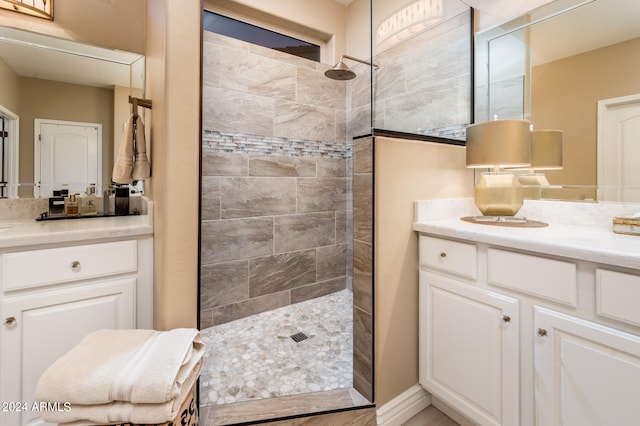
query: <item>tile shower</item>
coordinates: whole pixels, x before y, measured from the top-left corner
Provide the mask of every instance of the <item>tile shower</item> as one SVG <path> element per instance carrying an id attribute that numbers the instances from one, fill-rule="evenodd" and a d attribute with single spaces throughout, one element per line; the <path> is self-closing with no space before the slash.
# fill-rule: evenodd
<path id="1" fill-rule="evenodd" d="M 352 263 L 352 143 L 348 141 L 347 84 L 327 79 L 323 74 L 326 66 L 307 60 L 205 31 L 203 47 L 203 97 L 200 322 L 203 337 L 223 352 L 212 350 L 201 377 L 201 406 L 216 405 L 302 393 L 352 388 L 354 383 Z M 311 333 L 311 339 L 297 344 L 287 336 L 297 331 Z M 354 85 L 368 85 L 368 75 L 364 74 Z M 267 363 L 281 366 L 275 374 Z M 269 379 L 268 373 L 283 377 Z M 368 99 L 360 102 L 365 110 Z"/>

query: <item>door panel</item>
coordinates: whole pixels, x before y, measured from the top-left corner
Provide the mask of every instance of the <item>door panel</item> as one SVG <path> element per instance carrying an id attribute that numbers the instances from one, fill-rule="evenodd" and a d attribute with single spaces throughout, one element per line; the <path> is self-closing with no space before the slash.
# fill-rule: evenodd
<path id="1" fill-rule="evenodd" d="M 101 329 L 124 329 L 135 328 L 135 277 L 98 283 L 88 283 L 80 287 L 56 291 L 45 291 L 33 296 L 6 298 L 0 303 L 3 318 L 15 318 L 15 326 L 1 328 L 0 333 L 3 348 L 0 365 L 0 401 L 23 401 L 31 407 L 36 387 L 41 374 L 58 358 L 74 347 L 89 332 Z M 38 412 L 28 410 L 24 412 L 2 413 L 2 418 L 16 425 L 41 425 Z"/>
<path id="2" fill-rule="evenodd" d="M 544 308 L 536 307 L 534 313 L 535 327 L 537 331 L 534 351 L 536 384 L 535 389 L 536 424 L 541 426 L 564 425 L 618 425 L 635 424 L 640 417 L 640 405 L 636 402 L 640 391 L 640 337 Z"/>
<path id="3" fill-rule="evenodd" d="M 430 392 L 479 424 L 490 425 L 517 425 L 519 421 L 519 343 L 518 320 L 519 304 L 516 299 L 474 287 L 466 283 L 449 279 L 436 274 L 420 271 L 419 382 Z"/>
<path id="4" fill-rule="evenodd" d="M 68 188 L 70 193 L 84 193 L 86 188 L 91 184 L 95 184 L 97 192 L 101 193 L 102 161 L 101 124 L 79 123 L 36 120 L 36 130 L 34 174 L 35 181 L 34 196 L 45 197 L 51 196 L 53 190 Z"/>

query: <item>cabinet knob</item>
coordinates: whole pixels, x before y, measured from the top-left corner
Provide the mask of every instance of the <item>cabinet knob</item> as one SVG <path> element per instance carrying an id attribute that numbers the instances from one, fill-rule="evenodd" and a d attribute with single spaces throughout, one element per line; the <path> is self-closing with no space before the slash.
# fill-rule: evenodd
<path id="1" fill-rule="evenodd" d="M 547 336 L 547 331 L 545 329 L 539 328 L 538 328 L 537 332 L 538 336 L 543 337 Z"/>
<path id="2" fill-rule="evenodd" d="M 447 256 L 446 252 L 440 252 L 439 257 L 443 259 L 447 257 Z"/>
<path id="3" fill-rule="evenodd" d="M 70 266 L 72 271 L 75 272 L 80 272 L 81 270 L 81 265 L 79 261 L 73 261 Z"/>
<path id="4" fill-rule="evenodd" d="M 11 328 L 17 325 L 17 321 L 15 317 L 7 317 L 3 322 L 3 323 L 7 328 Z"/>
<path id="5" fill-rule="evenodd" d="M 510 323 L 511 319 L 510 316 L 506 315 L 504 315 L 503 314 L 502 319 L 505 323 Z"/>

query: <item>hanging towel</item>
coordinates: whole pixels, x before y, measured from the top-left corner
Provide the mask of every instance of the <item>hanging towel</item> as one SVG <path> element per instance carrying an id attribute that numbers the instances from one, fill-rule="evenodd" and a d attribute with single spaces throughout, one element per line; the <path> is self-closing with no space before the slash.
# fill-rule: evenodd
<path id="1" fill-rule="evenodd" d="M 132 172 L 133 174 L 134 142 L 134 122 L 135 118 L 134 114 L 131 114 L 126 122 L 120 145 L 116 162 L 115 162 L 112 176 L 112 180 L 116 183 L 123 184 L 131 184 L 133 180 Z"/>
<path id="2" fill-rule="evenodd" d="M 150 176 L 150 166 L 146 151 L 145 128 L 142 118 L 139 115 L 135 124 L 136 129 L 135 132 L 135 155 L 132 176 L 133 179 L 138 181 L 148 179 Z"/>
<path id="3" fill-rule="evenodd" d="M 165 403 L 173 400 L 181 394 L 195 367 L 203 357 L 204 347 L 197 329 L 176 329 L 162 332 L 151 330 L 101 330 L 90 333 L 74 348 L 54 362 L 41 376 L 36 389 L 35 397 L 37 401 L 52 402 L 68 402 L 74 405 L 99 405 L 119 401 L 135 404 L 152 404 Z"/>

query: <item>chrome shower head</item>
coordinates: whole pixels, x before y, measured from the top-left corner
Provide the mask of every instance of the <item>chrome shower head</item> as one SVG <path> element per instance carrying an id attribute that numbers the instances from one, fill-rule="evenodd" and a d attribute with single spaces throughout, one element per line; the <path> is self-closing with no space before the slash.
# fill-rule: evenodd
<path id="1" fill-rule="evenodd" d="M 329 78 L 336 80 L 350 80 L 356 78 L 356 73 L 349 68 L 344 62 L 344 58 L 349 59 L 368 65 L 373 66 L 376 70 L 378 67 L 378 65 L 365 61 L 346 55 L 342 55 L 339 62 L 332 68 L 326 71 L 325 71 L 324 75 Z"/>
<path id="2" fill-rule="evenodd" d="M 355 78 L 356 76 L 355 72 L 350 69 L 341 59 L 334 67 L 326 71 L 325 71 L 324 75 L 329 78 L 336 80 L 350 80 Z"/>

